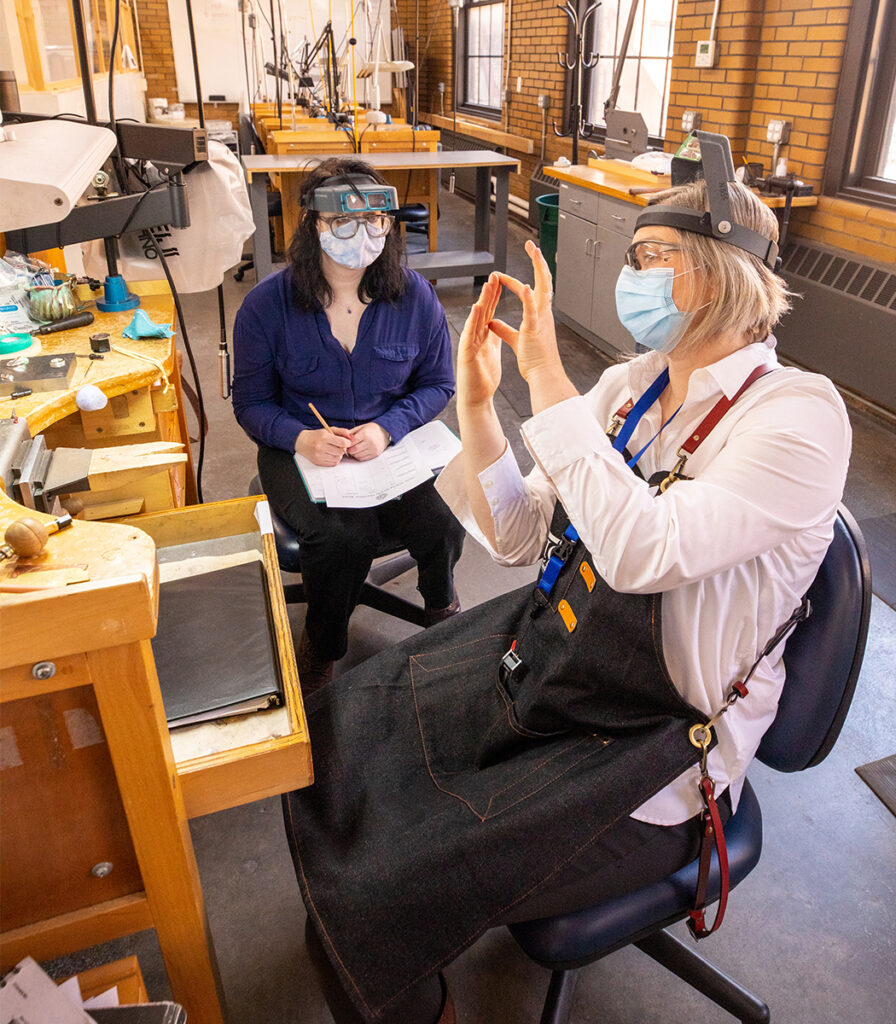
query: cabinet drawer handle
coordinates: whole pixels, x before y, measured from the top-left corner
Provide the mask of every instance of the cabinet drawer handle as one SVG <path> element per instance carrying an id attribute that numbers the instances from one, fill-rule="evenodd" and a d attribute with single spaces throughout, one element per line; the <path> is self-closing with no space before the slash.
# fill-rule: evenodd
<path id="1" fill-rule="evenodd" d="M 585 255 L 589 257 L 592 253 L 591 251 L 591 247 L 593 244 L 593 239 L 585 239 Z"/>
<path id="2" fill-rule="evenodd" d="M 582 201 L 580 200 L 575 199 L 571 197 L 568 197 L 568 201 L 572 204 L 578 205 L 582 205 Z"/>
<path id="3" fill-rule="evenodd" d="M 620 215 L 612 214 L 611 218 L 618 221 L 622 221 L 626 219 L 624 215 Z"/>

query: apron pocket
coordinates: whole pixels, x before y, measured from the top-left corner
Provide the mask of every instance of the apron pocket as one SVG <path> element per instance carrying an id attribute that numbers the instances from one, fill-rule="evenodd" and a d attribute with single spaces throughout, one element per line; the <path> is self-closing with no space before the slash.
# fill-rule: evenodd
<path id="1" fill-rule="evenodd" d="M 611 742 L 607 738 L 585 733 L 539 734 L 519 727 L 513 704 L 498 678 L 498 667 L 513 638 L 499 634 L 410 657 L 410 676 L 422 747 L 429 774 L 436 788 L 458 800 L 483 822 L 543 792 L 585 761 L 598 755 Z"/>

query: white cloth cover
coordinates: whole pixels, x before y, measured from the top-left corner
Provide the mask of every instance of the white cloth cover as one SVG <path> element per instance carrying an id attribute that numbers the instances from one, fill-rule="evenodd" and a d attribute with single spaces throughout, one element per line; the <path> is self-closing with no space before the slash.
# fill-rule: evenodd
<path id="1" fill-rule="evenodd" d="M 165 255 L 176 288 L 182 293 L 202 292 L 216 287 L 222 282 L 224 273 L 241 259 L 244 242 L 255 232 L 245 178 L 239 159 L 222 143 L 209 139 L 209 160 L 199 164 L 185 175 L 190 226 L 183 229 L 162 226 L 154 230 Z M 152 243 L 138 231 L 126 234 L 120 240 L 119 273 L 128 281 L 163 279 L 165 275 Z M 108 272 L 102 239 L 84 244 L 84 268 L 88 275 L 103 280 Z"/>

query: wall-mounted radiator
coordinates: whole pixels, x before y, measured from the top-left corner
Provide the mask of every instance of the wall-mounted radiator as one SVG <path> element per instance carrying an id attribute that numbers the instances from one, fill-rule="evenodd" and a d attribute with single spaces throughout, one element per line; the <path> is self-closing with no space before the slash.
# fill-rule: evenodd
<path id="1" fill-rule="evenodd" d="M 790 288 L 802 297 L 794 299 L 794 309 L 775 330 L 781 355 L 807 368 L 827 375 L 836 383 L 896 415 L 896 267 L 865 261 L 853 254 L 793 236 L 786 246 L 783 258 L 783 274 Z"/>

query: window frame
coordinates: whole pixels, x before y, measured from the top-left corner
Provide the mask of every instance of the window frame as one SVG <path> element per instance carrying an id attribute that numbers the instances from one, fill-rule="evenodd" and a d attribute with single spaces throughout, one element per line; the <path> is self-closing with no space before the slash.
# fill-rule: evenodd
<path id="1" fill-rule="evenodd" d="M 668 127 L 668 107 L 670 91 L 672 64 L 674 56 L 675 27 L 678 0 L 672 0 L 672 15 L 669 28 L 667 57 L 663 58 L 653 57 L 642 58 L 639 49 L 637 55 L 633 50 L 634 32 L 625 61 L 634 60 L 638 62 L 639 68 L 642 60 L 666 60 L 666 71 L 663 98 L 663 104 L 665 111 L 666 127 Z M 584 119 L 590 105 L 590 95 L 596 76 L 597 67 L 583 70 L 582 99 L 584 127 L 591 130 L 591 136 L 581 136 L 579 140 L 605 142 L 607 126 Z M 663 148 L 666 136 L 648 132 L 648 145 Z M 567 106 L 571 99 L 571 87 L 572 71 L 566 74 L 566 88 Z M 570 25 L 568 48 L 571 53 L 575 43 L 574 33 Z M 644 10 L 641 6 L 641 40 L 644 33 Z M 618 26 L 617 38 L 621 41 L 625 26 Z M 567 131 L 570 127 L 568 113 L 565 118 Z M 587 56 L 588 46 L 583 39 L 583 49 Z M 595 101 L 599 104 L 605 101 L 607 97 L 599 98 Z M 616 1 L 617 24 L 620 4 Z M 597 24 L 596 18 L 592 23 L 594 31 Z M 620 109 L 627 109 L 623 104 Z M 601 59 L 609 59 L 601 55 Z"/>
<path id="2" fill-rule="evenodd" d="M 62 92 L 81 87 L 81 78 L 63 79 L 49 79 L 48 74 L 45 49 L 38 31 L 33 0 L 16 0 L 15 9 L 25 63 L 28 87 L 35 92 Z M 88 56 L 92 65 L 90 76 L 92 80 L 101 80 L 108 75 L 107 51 L 111 45 L 111 37 L 114 18 L 115 0 L 85 0 L 83 7 L 88 35 Z M 132 0 L 121 0 L 121 14 L 118 43 L 116 49 L 115 74 L 143 73 L 136 41 L 135 10 Z M 80 76 L 80 59 L 75 38 L 74 18 L 69 3 L 68 11 L 75 65 Z M 127 42 L 139 66 L 135 68 L 125 67 L 122 58 L 123 47 Z"/>
<path id="3" fill-rule="evenodd" d="M 822 188 L 824 193 L 872 205 L 896 209 L 896 180 L 882 177 L 872 172 L 872 165 L 880 159 L 885 127 L 896 82 L 896 44 L 886 45 L 896 32 L 896 0 L 855 0 L 852 8 L 842 62 L 841 73 Z"/>
<path id="4" fill-rule="evenodd" d="M 464 0 L 460 12 L 457 36 L 459 81 L 457 85 L 457 111 L 469 114 L 489 120 L 500 121 L 503 115 L 504 103 L 503 89 L 506 56 L 507 4 L 506 0 Z M 471 9 L 487 7 L 498 5 L 503 7 L 501 70 L 499 105 L 494 107 L 471 103 L 466 100 L 468 93 L 468 75 L 469 71 L 467 47 L 468 29 L 468 13 Z"/>

